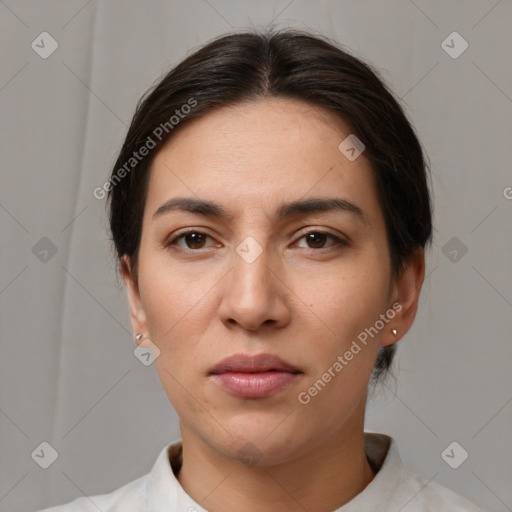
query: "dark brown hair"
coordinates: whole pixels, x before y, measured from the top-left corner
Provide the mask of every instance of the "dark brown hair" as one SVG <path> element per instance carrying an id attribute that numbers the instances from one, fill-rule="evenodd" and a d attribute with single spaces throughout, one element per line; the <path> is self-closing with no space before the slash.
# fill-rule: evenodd
<path id="1" fill-rule="evenodd" d="M 161 146 L 180 128 L 194 119 L 225 106 L 265 97 L 278 97 L 299 99 L 339 116 L 365 145 L 364 154 L 374 168 L 379 202 L 384 213 L 393 274 L 398 275 L 418 247 L 425 247 L 430 243 L 432 234 L 431 203 L 428 184 L 428 166 L 418 139 L 397 100 L 371 67 L 326 38 L 295 30 L 270 31 L 264 33 L 254 32 L 233 33 L 217 38 L 193 53 L 174 68 L 141 98 L 107 186 L 110 211 L 110 226 L 118 259 L 128 255 L 136 279 L 138 252 L 141 238 L 142 222 L 151 162 Z M 395 344 L 388 347 L 381 347 L 372 377 L 375 382 L 391 366 Z"/>

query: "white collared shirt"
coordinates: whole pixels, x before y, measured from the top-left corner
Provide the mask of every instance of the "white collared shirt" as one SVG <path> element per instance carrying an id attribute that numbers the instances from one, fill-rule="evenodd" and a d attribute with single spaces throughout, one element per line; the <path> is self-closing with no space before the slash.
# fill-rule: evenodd
<path id="1" fill-rule="evenodd" d="M 394 440 L 388 435 L 364 432 L 366 455 L 376 474 L 374 478 L 364 490 L 347 503 L 333 512 L 359 512 L 366 511 L 393 512 L 482 512 L 481 508 L 445 487 L 407 471 L 401 460 Z M 175 475 L 181 466 L 182 445 L 180 440 L 165 447 L 160 453 L 150 473 L 131 482 L 111 493 L 79 498 L 67 504 L 45 509 L 38 512 L 128 512 L 208 512 L 185 492 Z"/>

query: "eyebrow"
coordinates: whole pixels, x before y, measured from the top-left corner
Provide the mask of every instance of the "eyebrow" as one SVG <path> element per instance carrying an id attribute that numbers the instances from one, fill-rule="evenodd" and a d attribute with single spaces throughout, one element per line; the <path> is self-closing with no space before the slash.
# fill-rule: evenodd
<path id="1" fill-rule="evenodd" d="M 299 200 L 283 204 L 277 210 L 275 214 L 276 220 L 280 221 L 310 214 L 334 211 L 341 211 L 354 214 L 356 218 L 366 223 L 367 219 L 365 212 L 358 206 L 344 199 L 336 198 L 310 198 L 312 199 Z M 161 205 L 153 214 L 153 220 L 171 211 L 179 210 L 210 217 L 226 220 L 230 220 L 234 217 L 225 209 L 220 205 L 212 201 L 183 197 L 179 197 L 170 199 Z"/>

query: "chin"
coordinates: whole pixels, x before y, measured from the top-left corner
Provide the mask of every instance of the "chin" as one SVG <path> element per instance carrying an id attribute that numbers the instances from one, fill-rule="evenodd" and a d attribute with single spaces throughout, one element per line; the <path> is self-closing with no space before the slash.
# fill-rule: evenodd
<path id="1" fill-rule="evenodd" d="M 223 423 L 227 431 L 233 433 L 232 437 L 225 435 L 217 436 L 209 441 L 223 456 L 233 459 L 237 459 L 246 466 L 270 466 L 286 462 L 306 451 L 308 443 L 306 433 L 302 430 L 301 437 L 297 435 L 298 426 L 289 424 L 283 421 L 287 414 L 274 415 L 256 419 L 254 414 L 250 414 L 245 417 L 238 416 L 235 427 L 232 423 Z"/>

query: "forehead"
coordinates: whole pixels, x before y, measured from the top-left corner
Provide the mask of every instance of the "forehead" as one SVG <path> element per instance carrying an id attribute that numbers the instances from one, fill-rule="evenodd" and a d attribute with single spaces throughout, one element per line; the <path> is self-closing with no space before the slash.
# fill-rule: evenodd
<path id="1" fill-rule="evenodd" d="M 180 128 L 159 152 L 153 160 L 146 207 L 153 210 L 173 196 L 194 196 L 206 199 L 232 201 L 233 208 L 240 210 L 263 203 L 270 205 L 312 196 L 341 197 L 363 204 L 368 213 L 377 208 L 373 170 L 364 153 L 352 162 L 340 152 L 338 145 L 351 134 L 349 125 L 328 111 L 299 100 L 272 98 L 247 102 L 219 109 L 194 120 Z"/>
<path id="2" fill-rule="evenodd" d="M 166 144 L 157 157 L 164 158 L 166 153 L 175 154 L 177 149 L 191 157 L 206 156 L 206 152 L 217 160 L 243 159 L 258 156 L 259 160 L 271 157 L 274 162 L 285 159 L 292 152 L 299 158 L 305 154 L 318 159 L 332 152 L 327 149 L 336 150 L 338 145 L 350 132 L 348 124 L 328 111 L 300 100 L 280 98 L 269 98 L 253 100 L 221 108 L 192 121 L 179 130 Z"/>

